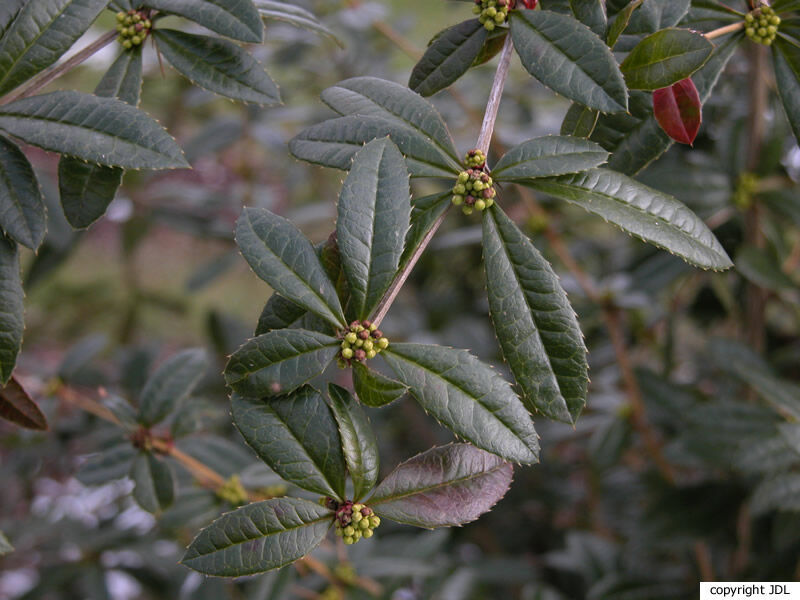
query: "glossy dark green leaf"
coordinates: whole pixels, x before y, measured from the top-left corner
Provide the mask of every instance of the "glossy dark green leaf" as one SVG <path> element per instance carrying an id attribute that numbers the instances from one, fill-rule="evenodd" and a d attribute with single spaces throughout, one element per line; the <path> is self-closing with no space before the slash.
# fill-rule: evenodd
<path id="1" fill-rule="evenodd" d="M 627 110 L 627 91 L 622 75 L 610 50 L 588 27 L 565 15 L 543 10 L 524 10 L 511 13 L 511 32 L 515 47 L 526 70 L 552 90 L 586 106 L 605 112 L 618 112 Z"/>
<path id="2" fill-rule="evenodd" d="M 788 119 L 796 138 L 800 144 L 800 47 L 779 35 L 774 41 L 772 54 L 776 81 L 780 97 Z"/>
<path id="3" fill-rule="evenodd" d="M 523 392 L 522 397 L 530 411 L 538 411 L 551 418 L 573 424 L 585 405 L 588 380 L 587 352 L 576 316 L 552 268 L 530 241 L 498 207 L 493 207 L 483 219 L 483 242 L 489 304 L 494 327 L 505 358 Z"/>
<path id="4" fill-rule="evenodd" d="M 400 262 L 401 269 L 405 266 L 421 243 L 430 233 L 434 225 L 444 214 L 450 206 L 451 191 L 444 192 L 413 200 L 410 227 L 406 236 L 405 249 Z"/>
<path id="5" fill-rule="evenodd" d="M 639 9 L 633 13 L 626 33 L 633 34 L 653 33 L 659 30 L 677 25 L 687 13 L 691 5 L 691 0 L 646 0 Z"/>
<path id="6" fill-rule="evenodd" d="M 136 451 L 128 440 L 103 450 L 89 457 L 87 461 L 80 467 L 75 476 L 81 483 L 88 486 L 97 485 L 103 485 L 109 482 L 126 476 L 130 473 L 132 462 L 137 455 Z"/>
<path id="7" fill-rule="evenodd" d="M 409 179 L 402 154 L 387 137 L 369 143 L 354 156 L 353 164 L 342 188 L 338 204 L 336 231 L 341 263 L 349 285 L 350 297 L 350 309 L 358 319 L 366 319 L 380 301 L 396 275 L 403 250 L 406 233 L 409 229 L 411 209 Z"/>
<path id="8" fill-rule="evenodd" d="M 304 489 L 340 499 L 344 498 L 347 466 L 343 454 L 340 434 L 333 413 L 321 394 L 309 386 L 305 386 L 291 394 L 275 398 L 256 399 L 234 394 L 231 399 L 233 420 L 247 443 L 265 463 L 283 478 Z"/>
<path id="9" fill-rule="evenodd" d="M 48 425 L 44 415 L 28 393 L 13 375 L 5 386 L 0 387 L 0 418 L 24 428 L 43 431 L 48 429 Z"/>
<path id="10" fill-rule="evenodd" d="M 256 274 L 270 285 L 279 293 L 296 304 L 303 307 L 338 327 L 345 327 L 345 317 L 335 289 L 324 270 L 311 243 L 291 222 L 264 209 L 245 208 L 236 225 L 236 240 L 241 252 Z"/>
<path id="11" fill-rule="evenodd" d="M 562 123 L 560 131 L 561 135 L 585 138 L 589 138 L 594 131 L 600 115 L 599 111 L 589 108 L 577 103 L 573 103 L 568 110 Z"/>
<path id="12" fill-rule="evenodd" d="M 764 250 L 753 246 L 742 246 L 736 254 L 735 261 L 737 271 L 754 284 L 765 289 L 777 292 L 795 289 L 797 287 L 789 276 L 781 270 L 779 262 Z"/>
<path id="13" fill-rule="evenodd" d="M 35 250 L 42 242 L 46 228 L 46 215 L 44 203 L 38 181 L 30 163 L 16 144 L 4 137 L 0 136 L 0 227 L 7 235 L 23 245 Z"/>
<path id="14" fill-rule="evenodd" d="M 237 44 L 221 38 L 190 34 L 175 30 L 158 28 L 153 33 L 160 51 L 176 70 L 199 86 L 226 97 L 250 103 L 269 106 L 279 104 L 280 98 L 278 87 L 265 71 L 262 65 Z"/>
<path id="15" fill-rule="evenodd" d="M 276 20 L 326 36 L 336 42 L 340 47 L 344 47 L 342 40 L 328 27 L 324 24 L 311 12 L 303 8 L 292 3 L 266 0 L 256 0 L 255 3 L 263 19 L 270 20 Z"/>
<path id="16" fill-rule="evenodd" d="M 571 16 L 587 26 L 601 38 L 605 37 L 607 22 L 605 0 L 540 0 L 540 5 L 542 9 L 559 13 Z"/>
<path id="17" fill-rule="evenodd" d="M 772 510 L 789 511 L 800 511 L 800 473 L 790 472 L 778 474 L 771 478 L 765 480 L 757 486 L 753 493 L 749 508 L 752 515 L 761 515 Z"/>
<path id="18" fill-rule="evenodd" d="M 0 6 L 0 41 L 2 41 L 2 37 L 10 24 L 11 24 L 21 9 L 26 4 L 26 0 L 5 0 Z"/>
<path id="19" fill-rule="evenodd" d="M 507 492 L 513 478 L 513 466 L 498 457 L 467 444 L 453 444 L 443 447 L 436 447 L 416 456 L 401 464 L 382 481 L 368 502 L 378 515 L 398 522 L 428 529 L 449 526 L 459 526 L 474 520 L 492 508 Z"/>
<path id="20" fill-rule="evenodd" d="M 260 43 L 263 38 L 263 25 L 258 11 L 251 0 L 147 0 L 146 6 L 187 18 L 219 34 L 245 42 Z"/>
<path id="21" fill-rule="evenodd" d="M 24 328 L 24 294 L 20 274 L 19 252 L 16 243 L 0 234 L 0 305 L 2 309 L 0 313 L 0 385 L 6 385 L 10 379 L 21 347 Z"/>
<path id="22" fill-rule="evenodd" d="M 285 329 L 295 324 L 307 313 L 306 309 L 291 302 L 279 294 L 275 293 L 270 297 L 260 315 L 255 333 L 256 337 L 275 329 Z"/>
<path id="23" fill-rule="evenodd" d="M 409 391 L 407 386 L 384 375 L 360 363 L 355 363 L 352 370 L 353 376 L 353 383 L 356 394 L 360 402 L 370 407 L 382 407 L 403 397 Z"/>
<path id="24" fill-rule="evenodd" d="M 548 179 L 527 180 L 526 185 L 543 192 L 579 205 L 586 210 L 600 216 L 641 239 L 676 254 L 691 264 L 707 269 L 722 270 L 732 267 L 732 263 L 717 239 L 701 219 L 682 203 L 673 197 L 646 186 L 622 174 L 605 169 L 594 169 L 577 174 Z"/>
<path id="25" fill-rule="evenodd" d="M 492 169 L 492 178 L 497 181 L 516 181 L 529 178 L 546 177 L 578 172 L 601 165 L 608 159 L 608 152 L 595 143 L 579 137 L 561 136 L 546 136 L 525 141 L 507 151 Z"/>
<path id="26" fill-rule="evenodd" d="M 352 395 L 345 389 L 334 384 L 329 384 L 328 393 L 341 438 L 343 452 L 348 471 L 354 487 L 354 501 L 359 501 L 376 485 L 379 473 L 379 456 L 377 440 L 373 429 L 366 414 Z"/>
<path id="27" fill-rule="evenodd" d="M 135 485 L 133 492 L 133 496 L 137 503 L 145 510 L 151 513 L 161 513 L 174 502 L 175 494 L 175 484 L 170 467 L 161 459 L 149 452 L 139 452 L 133 462 L 131 469 L 130 476 Z"/>
<path id="28" fill-rule="evenodd" d="M 471 67 L 481 52 L 489 34 L 487 30 L 477 19 L 473 18 L 448 28 L 438 33 L 431 41 L 424 54 L 412 71 L 409 81 L 409 87 L 423 96 L 430 96 L 454 83 Z"/>
<path id="29" fill-rule="evenodd" d="M 670 28 L 661 30 L 646 37 L 633 48 L 620 66 L 629 89 L 652 90 L 668 87 L 690 76 L 708 60 L 714 48 L 713 44 L 701 34 L 687 29 Z"/>
<path id="30" fill-rule="evenodd" d="M 430 345 L 395 343 L 381 353 L 401 382 L 409 387 L 411 393 L 425 410 L 460 437 L 478 447 L 515 462 L 530 464 L 538 461 L 539 443 L 529 413 L 506 381 L 493 369 L 465 350 Z"/>
<path id="31" fill-rule="evenodd" d="M 249 340 L 233 353 L 225 369 L 225 379 L 227 384 L 238 393 L 259 397 L 272 396 L 289 393 L 324 371 L 337 354 L 340 342 L 335 338 L 313 331 L 298 329 L 276 329 Z"/>
<path id="32" fill-rule="evenodd" d="M 64 54 L 85 32 L 108 3 L 108 0 L 34 0 L 23 5 L 0 39 L 0 96 L 12 90 L 61 58 Z"/>
<path id="33" fill-rule="evenodd" d="M 620 36 L 624 33 L 629 24 L 631 18 L 634 11 L 642 5 L 643 0 L 631 0 L 627 6 L 616 15 L 613 21 L 608 28 L 606 40 L 608 46 L 613 49 Z"/>
<path id="34" fill-rule="evenodd" d="M 14 551 L 14 548 L 5 535 L 1 530 L 0 532 L 0 556 L 3 556 L 9 554 Z"/>
<path id="35" fill-rule="evenodd" d="M 196 348 L 179 352 L 168 359 L 148 378 L 140 397 L 138 419 L 144 425 L 149 426 L 158 423 L 168 416 L 181 402 L 188 397 L 204 375 L 209 365 L 208 356 L 202 348 Z"/>
<path id="36" fill-rule="evenodd" d="M 155 121 L 141 111 L 119 100 L 71 91 L 57 91 L 20 100 L 0 106 L 0 129 L 34 146 L 99 164 L 135 169 L 164 169 L 189 167 L 182 152 L 173 138 Z"/>
<path id="37" fill-rule="evenodd" d="M 62 207 L 68 222 L 75 228 L 86 228 L 102 216 L 115 196 L 123 177 L 124 170 L 114 167 L 106 167 L 63 156 L 59 162 L 58 180 Z M 122 52 L 101 80 L 94 92 L 97 96 L 117 98 L 133 106 L 138 106 L 142 80 L 142 49 L 140 47 L 134 50 Z"/>
<path id="38" fill-rule="evenodd" d="M 260 573 L 288 565 L 309 553 L 322 542 L 333 520 L 333 512 L 319 505 L 302 499 L 292 498 L 278 498 L 244 506 L 224 515 L 200 532 L 188 548 L 181 561 L 185 566 L 205 574 L 216 576 L 235 577 Z"/>

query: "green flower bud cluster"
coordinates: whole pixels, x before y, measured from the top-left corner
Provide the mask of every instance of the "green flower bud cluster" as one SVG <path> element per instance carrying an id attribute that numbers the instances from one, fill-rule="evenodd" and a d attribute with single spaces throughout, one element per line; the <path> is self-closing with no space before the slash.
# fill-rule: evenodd
<path id="1" fill-rule="evenodd" d="M 347 501 L 339 506 L 336 511 L 336 515 L 334 523 L 335 527 L 335 532 L 338 537 L 342 537 L 345 545 L 351 545 L 363 538 L 371 538 L 375 530 L 380 524 L 380 519 L 370 508 L 365 505 Z"/>
<path id="2" fill-rule="evenodd" d="M 248 502 L 248 495 L 242 484 L 238 475 L 234 474 L 222 485 L 216 490 L 216 494 L 221 500 L 225 501 L 234 506 L 239 506 Z"/>
<path id="3" fill-rule="evenodd" d="M 356 583 L 358 576 L 356 571 L 352 563 L 346 562 L 338 563 L 333 570 L 335 578 L 345 585 L 352 585 Z"/>
<path id="4" fill-rule="evenodd" d="M 345 600 L 345 596 L 344 591 L 334 585 L 329 586 L 320 594 L 321 600 Z"/>
<path id="5" fill-rule="evenodd" d="M 475 0 L 475 5 L 473 8 L 473 13 L 479 16 L 480 23 L 489 31 L 493 31 L 497 25 L 505 23 L 510 9 L 514 8 L 515 0 Z"/>
<path id="6" fill-rule="evenodd" d="M 257 491 L 260 495 L 266 498 L 277 498 L 285 496 L 289 488 L 284 484 L 279 483 L 259 488 Z"/>
<path id="7" fill-rule="evenodd" d="M 766 45 L 771 45 L 776 36 L 781 20 L 772 8 L 766 5 L 762 5 L 745 16 L 745 32 L 748 37 L 755 42 Z"/>
<path id="8" fill-rule="evenodd" d="M 455 185 L 452 190 L 453 194 L 451 201 L 456 206 L 462 206 L 462 213 L 469 215 L 475 210 L 482 211 L 493 205 L 496 192 L 493 186 L 493 180 L 488 174 L 478 169 L 469 169 L 459 174 Z"/>
<path id="9" fill-rule="evenodd" d="M 479 149 L 474 149 L 467 152 L 464 160 L 467 167 L 480 170 L 484 170 L 486 163 L 486 155 Z"/>
<path id="10" fill-rule="evenodd" d="M 374 357 L 389 346 L 389 341 L 377 327 L 376 325 L 366 320 L 361 321 L 353 321 L 342 337 L 341 348 L 339 356 L 340 367 L 344 368 L 351 365 L 353 361 L 363 362 Z"/>
<path id="11" fill-rule="evenodd" d="M 120 34 L 118 38 L 119 43 L 126 49 L 130 49 L 135 46 L 139 46 L 144 42 L 152 27 L 152 23 L 149 17 L 149 11 L 143 10 L 141 11 L 131 10 L 127 12 L 118 12 L 116 16 L 117 20 L 117 30 Z"/>

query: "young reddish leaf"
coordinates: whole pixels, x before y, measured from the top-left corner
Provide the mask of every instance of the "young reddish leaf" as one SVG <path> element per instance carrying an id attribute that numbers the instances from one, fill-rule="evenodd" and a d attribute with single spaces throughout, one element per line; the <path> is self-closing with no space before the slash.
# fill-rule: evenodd
<path id="1" fill-rule="evenodd" d="M 25 428 L 37 430 L 47 430 L 48 426 L 44 415 L 16 378 L 12 377 L 5 387 L 0 388 L 0 418 L 4 419 Z"/>
<path id="2" fill-rule="evenodd" d="M 522 4 L 528 9 L 533 9 L 536 7 L 538 0 L 522 0 Z"/>
<path id="3" fill-rule="evenodd" d="M 702 120 L 702 106 L 697 89 L 691 79 L 687 78 L 676 83 L 669 87 L 655 90 L 653 94 L 653 101 L 654 115 L 661 128 L 676 142 L 692 145 L 696 137 Z"/>

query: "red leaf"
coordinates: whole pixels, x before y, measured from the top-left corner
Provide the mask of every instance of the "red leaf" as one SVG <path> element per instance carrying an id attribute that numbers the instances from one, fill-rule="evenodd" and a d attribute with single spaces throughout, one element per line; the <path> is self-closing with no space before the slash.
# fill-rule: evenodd
<path id="1" fill-rule="evenodd" d="M 21 385 L 13 376 L 4 388 L 0 388 L 0 417 L 25 428 L 37 430 L 47 430 L 48 426 L 45 418 L 41 411 Z"/>
<path id="2" fill-rule="evenodd" d="M 699 130 L 702 119 L 702 106 L 697 89 L 691 79 L 687 78 L 669 87 L 656 90 L 653 94 L 653 101 L 654 115 L 661 128 L 676 142 L 692 145 Z"/>
<path id="3" fill-rule="evenodd" d="M 538 0 L 522 0 L 522 2 L 527 9 L 533 9 L 536 7 Z"/>

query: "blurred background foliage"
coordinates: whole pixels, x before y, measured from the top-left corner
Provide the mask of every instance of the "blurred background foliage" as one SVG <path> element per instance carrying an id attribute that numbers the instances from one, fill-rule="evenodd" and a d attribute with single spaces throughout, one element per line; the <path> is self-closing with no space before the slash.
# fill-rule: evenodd
<path id="1" fill-rule="evenodd" d="M 713 228 L 738 268 L 725 273 L 701 272 L 616 230 L 586 213 L 513 188 L 501 191 L 501 203 L 554 264 L 577 312 L 590 350 L 591 382 L 587 409 L 575 428 L 539 419 L 543 463 L 516 471 L 514 486 L 494 511 L 464 529 L 420 533 L 387 524 L 374 539 L 341 555 L 334 546 L 322 546 L 311 563 L 235 583 L 201 578 L 176 563 L 197 530 L 231 506 L 175 464 L 179 492 L 175 505 L 156 520 L 133 504 L 129 482 L 111 460 L 100 469 L 86 469 L 88 455 L 127 443 L 120 430 L 78 407 L 64 390 L 134 398 L 153 367 L 182 346 L 212 347 L 217 357 L 204 382 L 169 425 L 180 449 L 227 478 L 237 473 L 247 489 L 280 495 L 283 485 L 257 461 L 230 424 L 228 401 L 220 374 L 227 354 L 250 336 L 269 293 L 234 249 L 232 226 L 244 205 L 265 207 L 292 220 L 316 242 L 331 232 L 342 174 L 299 163 L 287 154 L 286 142 L 301 129 L 330 115 L 317 98 L 323 89 L 349 76 L 372 75 L 404 83 L 425 43 L 437 30 L 470 16 L 463 4 L 436 0 L 384 0 L 372 2 L 297 1 L 320 17 L 346 45 L 270 20 L 264 44 L 251 49 L 281 87 L 284 106 L 266 109 L 241 106 L 194 87 L 148 54 L 142 107 L 177 136 L 195 170 L 129 173 L 107 216 L 85 232 L 71 231 L 57 203 L 56 157 L 30 150 L 49 202 L 49 234 L 38 255 L 25 256 L 27 331 L 17 374 L 46 412 L 52 431 L 34 434 L 0 422 L 0 527 L 17 550 L 0 559 L 0 598 L 48 599 L 221 598 L 243 599 L 318 598 L 328 588 L 345 591 L 345 598 L 371 597 L 363 587 L 355 586 L 348 565 L 381 588 L 380 597 L 402 599 L 660 599 L 693 597 L 699 580 L 791 580 L 800 578 L 800 199 L 800 153 L 773 92 L 764 112 L 754 117 L 748 92 L 754 55 L 735 54 L 704 111 L 704 123 L 694 148 L 674 147 L 637 177 L 685 202 Z M 502 368 L 485 301 L 479 224 L 454 213 L 423 257 L 382 327 L 390 338 L 461 346 Z M 533 80 L 515 63 L 501 107 L 495 140 L 505 146 L 557 131 L 569 105 Z M 379 435 L 384 470 L 426 448 L 452 439 L 409 401 L 370 413 Z M 434 98 L 462 152 L 473 147 L 494 69 L 491 63 L 477 68 Z M 57 84 L 90 92 L 117 50 L 110 47 Z M 114 26 L 109 12 L 90 35 Z M 752 136 L 755 120 L 763 126 L 759 141 Z M 415 181 L 420 196 L 430 183 Z"/>

